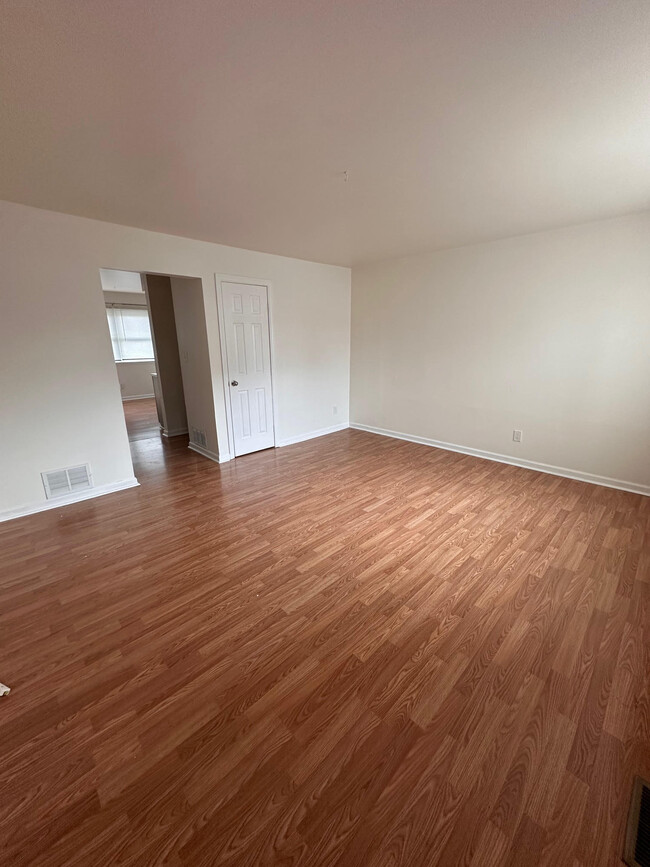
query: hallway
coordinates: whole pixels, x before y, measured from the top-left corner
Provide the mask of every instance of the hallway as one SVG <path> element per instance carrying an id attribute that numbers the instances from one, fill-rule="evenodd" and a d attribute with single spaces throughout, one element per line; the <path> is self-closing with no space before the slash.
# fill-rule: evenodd
<path id="1" fill-rule="evenodd" d="M 155 398 L 125 401 L 123 405 L 135 476 L 141 485 L 146 484 L 161 474 L 167 479 L 170 467 L 182 463 L 192 467 L 199 463 L 213 464 L 210 460 L 193 452 L 187 448 L 189 440 L 187 434 L 168 438 L 162 435 L 156 412 Z"/>
<path id="2" fill-rule="evenodd" d="M 123 401 L 123 408 L 130 442 L 147 439 L 152 439 L 160 435 L 160 427 L 157 416 L 155 398 L 146 398 L 137 400 Z"/>

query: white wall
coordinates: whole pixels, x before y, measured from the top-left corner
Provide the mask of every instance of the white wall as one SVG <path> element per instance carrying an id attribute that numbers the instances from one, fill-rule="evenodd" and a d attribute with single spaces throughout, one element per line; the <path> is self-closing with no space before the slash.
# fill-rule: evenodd
<path id="1" fill-rule="evenodd" d="M 7 516 L 45 504 L 39 472 L 90 461 L 97 487 L 132 483 L 132 466 L 98 273 L 101 267 L 196 277 L 201 278 L 220 451 L 227 452 L 225 412 L 218 333 L 215 272 L 273 281 L 272 325 L 274 332 L 274 387 L 278 405 L 278 440 L 299 437 L 348 420 L 349 382 L 350 270 L 264 254 L 70 216 L 0 201 L 0 258 L 2 262 L 2 316 L 0 320 L 0 481 L 0 514 Z M 332 414 L 332 405 L 339 406 L 338 417 Z"/>
<path id="2" fill-rule="evenodd" d="M 187 419 L 172 292 L 170 276 L 146 274 L 143 279 L 149 312 L 156 363 L 160 401 L 159 409 L 163 419 L 163 433 L 169 437 L 187 433 Z M 214 420 L 214 404 L 212 400 L 208 408 Z M 209 372 L 209 361 L 206 368 Z"/>
<path id="3" fill-rule="evenodd" d="M 386 261 L 353 269 L 351 400 L 351 422 L 402 433 L 645 486 L 650 485 L 650 214 L 642 214 L 431 254 Z M 524 430 L 521 445 L 511 441 L 514 428 Z"/>
<path id="4" fill-rule="evenodd" d="M 209 348 L 206 329 L 206 320 L 200 281 L 192 278 L 173 277 L 171 281 L 171 289 L 175 322 L 187 424 L 190 437 L 193 441 L 193 428 L 206 433 L 207 449 L 211 454 L 218 453 L 218 433 L 215 427 L 215 418 L 211 408 L 214 404 L 214 399 L 210 369 Z M 222 456 L 227 450 L 225 444 L 221 449 Z"/>
<path id="5" fill-rule="evenodd" d="M 125 291 L 103 290 L 103 295 L 105 303 L 134 305 L 138 305 L 146 308 L 147 304 L 144 290 L 141 288 L 139 292 L 132 290 Z M 118 274 L 125 273 L 130 277 L 132 273 L 128 272 L 111 271 L 110 274 Z M 142 286 L 141 278 L 141 274 L 136 275 Z M 102 286 L 105 282 L 102 274 Z"/>
<path id="6" fill-rule="evenodd" d="M 126 400 L 147 397 L 153 397 L 152 374 L 156 372 L 154 361 L 130 361 L 126 362 L 116 362 L 116 366 L 122 399 Z"/>

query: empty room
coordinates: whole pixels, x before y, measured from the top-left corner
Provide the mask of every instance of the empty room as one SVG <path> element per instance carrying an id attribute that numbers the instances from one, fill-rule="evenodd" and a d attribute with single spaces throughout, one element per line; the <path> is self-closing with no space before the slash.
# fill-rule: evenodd
<path id="1" fill-rule="evenodd" d="M 0 0 L 0 867 L 281 867 L 650 867 L 650 4 L 645 0 L 332 0 Z"/>

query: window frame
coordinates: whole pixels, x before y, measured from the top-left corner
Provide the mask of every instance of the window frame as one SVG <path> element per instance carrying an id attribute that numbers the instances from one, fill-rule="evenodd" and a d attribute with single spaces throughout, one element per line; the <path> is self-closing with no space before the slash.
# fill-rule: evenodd
<path id="1" fill-rule="evenodd" d="M 116 364 L 150 362 L 155 361 L 155 357 L 150 317 L 147 305 L 105 302 L 105 305 L 113 355 Z M 150 355 L 134 358 L 124 357 L 124 351 L 130 339 L 126 336 L 121 311 L 123 310 L 138 310 L 144 312 L 148 326 L 151 351 Z"/>

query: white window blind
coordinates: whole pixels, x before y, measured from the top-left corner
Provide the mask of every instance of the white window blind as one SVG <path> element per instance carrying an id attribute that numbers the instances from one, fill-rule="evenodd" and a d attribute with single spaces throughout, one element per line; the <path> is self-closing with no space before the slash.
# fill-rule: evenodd
<path id="1" fill-rule="evenodd" d="M 113 349 L 115 361 L 153 360 L 154 356 L 148 312 L 146 308 L 119 306 L 107 306 L 107 314 Z"/>

